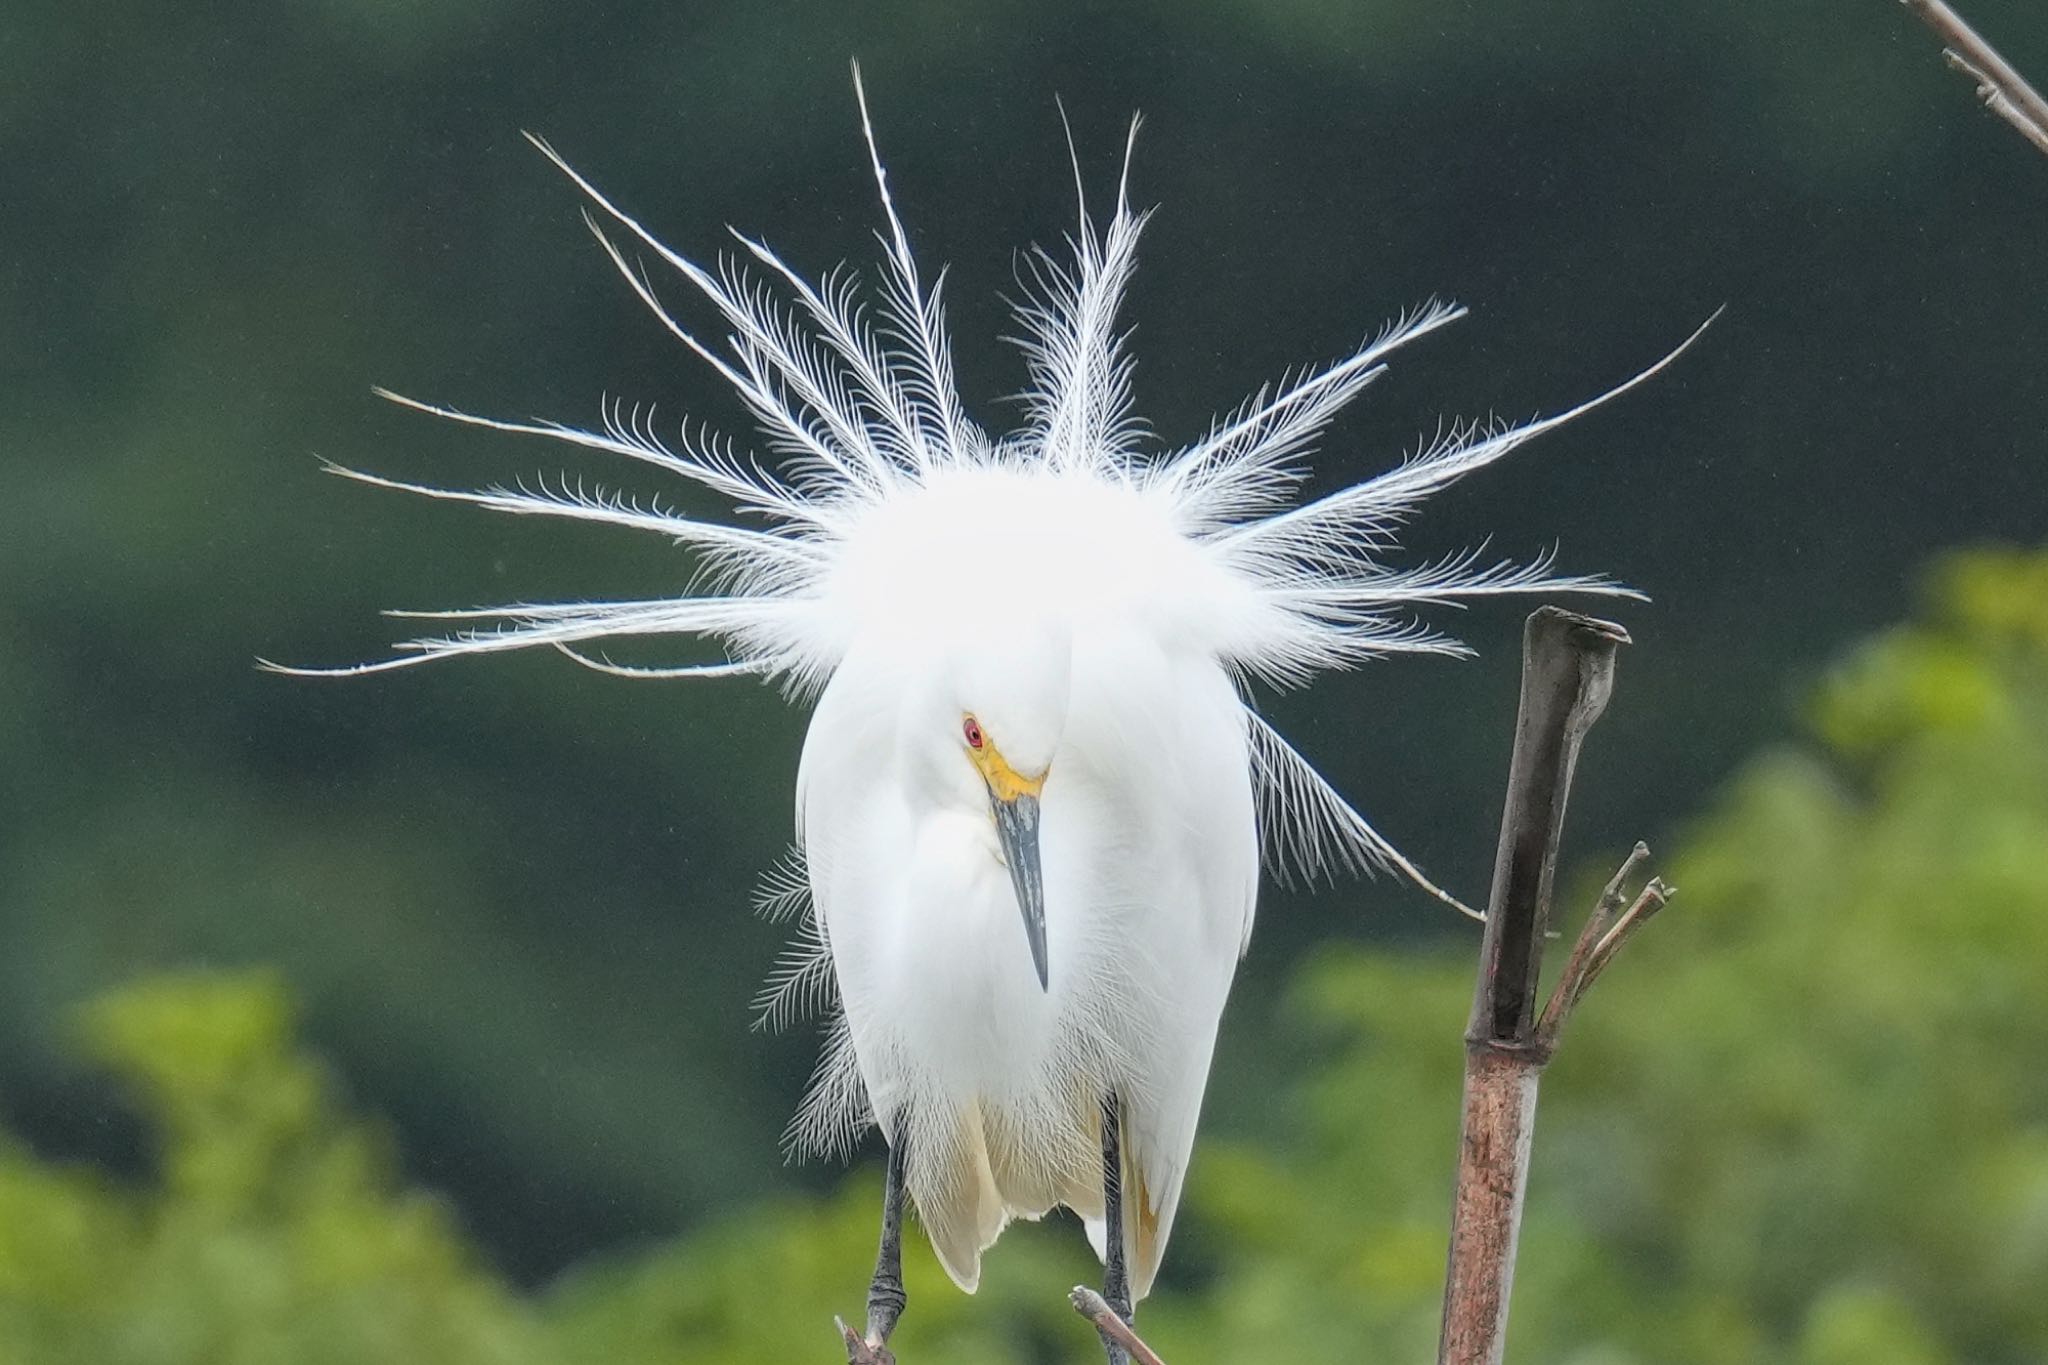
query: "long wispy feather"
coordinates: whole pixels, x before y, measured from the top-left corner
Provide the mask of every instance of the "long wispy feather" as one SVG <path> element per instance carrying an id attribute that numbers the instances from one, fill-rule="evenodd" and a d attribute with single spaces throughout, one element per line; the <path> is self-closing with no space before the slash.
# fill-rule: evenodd
<path id="1" fill-rule="evenodd" d="M 1659 374 L 1690 346 L 1720 314 L 1718 310 L 1666 356 L 1615 387 L 1566 411 L 1518 425 L 1487 424 L 1457 427 L 1406 458 L 1396 468 L 1367 481 L 1295 508 L 1224 530 L 1216 538 L 1226 546 L 1272 551 L 1314 562 L 1341 564 L 1355 556 L 1355 546 L 1380 544 L 1429 495 L 1497 461 L 1532 440 L 1623 395 Z"/>
<path id="2" fill-rule="evenodd" d="M 588 668 L 636 678 L 764 676 L 801 692 L 819 686 L 866 631 L 900 634 L 923 611 L 936 631 L 980 601 L 990 543 L 1057 546 L 1038 566 L 1036 590 L 1095 614 L 1124 612 L 1133 623 L 1172 622 L 1178 644 L 1206 650 L 1236 677 L 1284 686 L 1392 653 L 1462 654 L 1464 646 L 1413 617 L 1416 609 L 1505 594 L 1630 592 L 1602 577 L 1554 572 L 1548 553 L 1525 563 L 1483 560 L 1477 550 L 1411 568 L 1393 565 L 1399 527 L 1430 494 L 1649 380 L 1697 338 L 1599 397 L 1523 425 L 1455 425 L 1370 480 L 1299 504 L 1304 458 L 1334 418 L 1384 371 L 1394 352 L 1464 316 L 1461 307 L 1434 301 L 1402 317 L 1350 354 L 1262 389 L 1184 448 L 1153 453 L 1131 408 L 1131 361 L 1118 317 L 1148 214 L 1132 209 L 1128 189 L 1135 119 L 1106 224 L 1091 218 L 1076 156 L 1077 222 L 1065 261 L 1034 250 L 1016 316 L 1029 381 L 1021 431 L 992 443 L 964 414 L 955 386 L 939 274 L 926 286 L 892 195 L 857 68 L 860 124 L 884 220 L 880 282 L 871 299 L 847 270 L 808 281 L 758 238 L 734 232 L 739 251 L 706 267 L 670 249 L 538 137 L 530 140 L 582 193 L 588 226 L 623 280 L 663 327 L 725 382 L 760 426 L 768 455 L 754 456 L 688 422 L 657 436 L 652 410 L 605 400 L 599 429 L 491 418 L 377 391 L 399 405 L 473 427 L 533 437 L 635 461 L 725 499 L 748 526 L 711 520 L 559 479 L 467 492 L 331 467 L 356 482 L 512 513 L 600 523 L 668 535 L 696 564 L 689 593 L 665 600 L 528 604 L 394 615 L 450 621 L 452 632 L 403 641 L 390 659 L 335 668 L 279 670 L 347 676 L 457 657 L 547 646 Z M 1269 861 L 1282 876 L 1391 869 L 1456 906 L 1249 708 L 1245 724 Z M 835 1140 L 859 1086 L 839 1024 L 796 1132 L 808 1140 Z M 811 929 L 769 983 L 766 1018 L 831 1008 L 820 930 Z M 591 647 L 617 637 L 682 637 L 723 657 L 669 667 L 617 664 Z M 657 261 L 717 316 L 722 342 L 705 341 L 670 308 L 632 247 Z"/>
<path id="3" fill-rule="evenodd" d="M 1218 533 L 1238 526 L 1245 517 L 1287 506 L 1304 473 L 1294 462 L 1342 409 L 1386 370 L 1385 358 L 1397 349 L 1466 315 L 1462 307 L 1433 301 L 1394 322 L 1349 358 L 1307 372 L 1293 383 L 1283 381 L 1276 396 L 1262 391 L 1246 401 L 1232 418 L 1217 424 L 1205 439 L 1154 464 L 1151 478 L 1183 508 L 1194 533 Z"/>
<path id="4" fill-rule="evenodd" d="M 1147 215 L 1130 211 L 1127 194 L 1129 164 L 1140 125 L 1135 118 L 1130 125 L 1115 211 L 1106 233 L 1098 239 L 1090 216 L 1069 128 L 1068 144 L 1075 170 L 1079 231 L 1067 240 L 1076 261 L 1071 271 L 1043 250 L 1034 249 L 1025 259 L 1034 285 L 1017 313 L 1025 332 L 1020 341 L 1032 382 L 1025 395 L 1028 440 L 1042 452 L 1042 460 L 1052 471 L 1089 470 L 1106 474 L 1119 469 L 1136 432 L 1129 419 L 1131 366 L 1115 321 L 1136 262 L 1136 249 Z"/>
<path id="5" fill-rule="evenodd" d="M 1245 712 L 1258 794 L 1261 834 L 1269 867 L 1283 880 L 1314 881 L 1340 872 L 1357 873 L 1378 870 L 1400 873 L 1437 899 L 1473 918 L 1482 917 L 1432 881 L 1374 829 L 1269 722 L 1247 707 Z"/>

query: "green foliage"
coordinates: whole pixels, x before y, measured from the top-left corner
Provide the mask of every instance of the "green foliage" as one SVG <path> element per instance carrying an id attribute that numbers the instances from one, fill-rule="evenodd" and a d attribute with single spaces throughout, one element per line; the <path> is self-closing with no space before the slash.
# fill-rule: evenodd
<path id="1" fill-rule="evenodd" d="M 1835 671 L 1813 706 L 1821 749 L 1765 755 L 1704 817 L 1668 868 L 1682 895 L 1589 997 L 1544 1092 L 1511 1336 L 1517 1361 L 1945 1365 L 2048 1357 L 2048 1020 L 2048 553 L 1957 557 L 1937 574 L 1930 620 L 1877 638 Z M 830 1316 L 859 1311 L 878 1191 L 865 1173 L 826 1199 L 778 1198 L 665 1246 L 612 1255 L 533 1295 L 514 1291 L 473 1251 L 443 1204 L 400 1183 L 382 1130 L 349 1114 L 323 1069 L 295 1049 L 293 1013 L 276 978 L 249 973 L 154 977 L 95 1001 L 75 1036 L 132 1094 L 156 1139 L 151 1175 L 129 1184 L 0 1146 L 0 1359 L 25 1365 L 234 1365 L 276 1362 L 588 1363 L 831 1360 Z M 1281 1139 L 1201 1148 L 1177 1250 L 1182 1279 L 1145 1307 L 1147 1333 L 1173 1361 L 1428 1359 L 1434 1341 L 1470 962 L 1466 952 L 1327 951 L 1294 984 L 1284 1021 L 1302 1060 L 1275 1104 Z M 1091 1359 L 1090 1334 L 1066 1311 L 1061 1290 L 1091 1273 L 1075 1227 L 1009 1233 L 977 1298 L 955 1294 L 914 1236 L 907 1257 L 913 1305 L 897 1341 L 905 1360 L 966 1364 Z"/>
<path id="2" fill-rule="evenodd" d="M 479 1265 L 444 1207 L 429 1197 L 392 1190 L 388 1145 L 335 1107 L 321 1069 L 289 1051 L 292 1020 L 282 987 L 273 977 L 158 978 L 101 999 L 85 1013 L 83 1034 L 91 1056 L 130 1086 L 155 1126 L 157 1172 L 143 1189 L 120 1189 L 79 1171 L 53 1170 L 14 1148 L 0 1152 L 0 1357 L 12 1362 L 92 1362 L 96 1365 L 267 1365 L 271 1362 L 441 1361 L 456 1365 L 508 1365 L 533 1358 L 531 1312 Z"/>
<path id="3" fill-rule="evenodd" d="M 326 1072 L 293 1047 L 293 1018 L 281 983 L 265 973 L 157 977 L 99 999 L 83 1013 L 86 1053 L 131 1091 L 157 1136 L 152 1178 L 128 1189 L 86 1170 L 50 1166 L 15 1146 L 0 1147 L 0 1359 L 12 1365 L 269 1365 L 273 1362 L 483 1365 L 553 1362 L 792 1360 L 829 1350 L 832 1314 L 858 1311 L 880 1195 L 868 1179 L 853 1180 L 829 1203 L 782 1198 L 672 1247 L 585 1268 L 542 1297 L 522 1298 L 481 1261 L 441 1202 L 398 1185 L 385 1136 L 338 1105 Z M 920 1307 L 899 1340 L 919 1356 L 977 1365 L 1032 1360 L 1038 1342 L 1075 1327 L 1057 1290 L 1088 1274 L 1076 1231 L 1063 1238 L 1018 1236 L 976 1300 L 955 1293 L 929 1256 L 913 1255 L 908 1284 Z"/>

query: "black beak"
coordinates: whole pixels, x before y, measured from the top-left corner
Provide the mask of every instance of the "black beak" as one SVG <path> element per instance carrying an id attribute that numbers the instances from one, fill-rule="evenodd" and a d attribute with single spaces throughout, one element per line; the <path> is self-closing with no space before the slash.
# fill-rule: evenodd
<path id="1" fill-rule="evenodd" d="M 1008 801 L 991 797 L 995 822 L 1004 857 L 1009 868 L 1037 976 L 1043 990 L 1049 989 L 1043 885 L 1039 841 L 1040 803 L 1035 795 L 1021 794 Z"/>

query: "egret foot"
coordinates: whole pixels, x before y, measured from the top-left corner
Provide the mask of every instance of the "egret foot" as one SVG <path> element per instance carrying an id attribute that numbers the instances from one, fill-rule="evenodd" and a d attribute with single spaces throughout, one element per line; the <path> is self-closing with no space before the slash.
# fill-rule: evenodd
<path id="1" fill-rule="evenodd" d="M 1102 1102 L 1102 1148 L 1105 1203 L 1105 1265 L 1102 1297 L 1106 1306 L 1128 1327 L 1134 1317 L 1124 1245 L 1124 1188 L 1121 1157 L 1121 1103 L 1112 1092 Z M 1101 1333 L 1108 1365 L 1128 1365 L 1130 1357 L 1124 1345 L 1107 1331 Z"/>
<path id="2" fill-rule="evenodd" d="M 876 1266 L 867 1297 L 866 1337 L 858 1335 L 840 1319 L 835 1320 L 847 1347 L 849 1365 L 895 1365 L 895 1357 L 886 1345 L 908 1300 L 901 1273 L 901 1237 L 904 1194 L 905 1146 L 901 1132 L 890 1145 L 885 1177 L 883 1217 Z"/>
<path id="3" fill-rule="evenodd" d="M 896 1365 L 896 1358 L 885 1344 L 867 1342 L 841 1318 L 835 1317 L 834 1321 L 845 1342 L 849 1365 Z"/>

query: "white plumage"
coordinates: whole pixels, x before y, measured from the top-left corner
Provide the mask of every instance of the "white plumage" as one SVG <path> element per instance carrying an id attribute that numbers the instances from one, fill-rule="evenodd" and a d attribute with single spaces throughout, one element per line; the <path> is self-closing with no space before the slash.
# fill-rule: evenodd
<path id="1" fill-rule="evenodd" d="M 1282 686 L 1388 654 L 1463 650 L 1402 614 L 1411 607 L 1510 592 L 1623 592 L 1605 580 L 1464 557 L 1411 569 L 1388 564 L 1395 529 L 1427 495 L 1655 373 L 1669 358 L 1592 403 L 1523 425 L 1455 429 L 1370 481 L 1301 503 L 1302 456 L 1336 413 L 1381 373 L 1392 351 L 1461 315 L 1430 303 L 1347 357 L 1255 395 L 1185 448 L 1152 452 L 1133 418 L 1117 314 L 1143 222 L 1122 186 L 1100 231 L 1083 205 L 1069 263 L 1034 252 L 1021 317 L 1030 382 L 1021 429 L 993 440 L 966 418 L 955 392 L 938 286 L 923 283 L 875 156 L 886 229 L 878 306 L 846 272 L 810 283 L 754 239 L 711 271 L 670 251 L 540 143 L 588 197 L 590 226 L 627 282 L 672 334 L 722 376 L 764 429 L 773 464 L 743 455 L 699 426 L 657 437 L 651 414 L 609 407 L 600 431 L 489 419 L 395 399 L 460 422 L 547 438 L 649 464 L 729 498 L 740 520 L 720 524 L 563 485 L 459 493 L 336 471 L 364 481 L 505 510 L 599 521 L 668 534 L 702 566 L 690 596 L 409 614 L 461 621 L 455 634 L 408 641 L 394 659 L 329 672 L 369 672 L 459 655 L 550 645 L 595 668 L 646 676 L 761 675 L 816 701 L 798 777 L 799 872 L 774 899 L 804 917 L 804 937 L 772 981 L 771 1016 L 812 995 L 836 999 L 824 1059 L 791 1134 L 800 1147 L 835 1147 L 874 1123 L 908 1144 L 907 1183 L 942 1263 L 967 1290 L 1005 1221 L 1065 1204 L 1089 1219 L 1101 1251 L 1103 1097 L 1120 1099 L 1127 1252 L 1137 1296 L 1149 1288 L 1174 1220 L 1223 1003 L 1252 926 L 1261 850 L 1280 867 L 1396 867 L 1441 896 L 1245 704 L 1253 681 Z M 624 668 L 588 651 L 595 640 L 673 635 L 721 641 L 726 660 L 667 669 Z M 699 341 L 610 234 L 633 238 L 709 302 L 727 333 L 721 346 Z M 1032 930 L 1026 870 L 1002 815 L 1028 803 L 1042 883 L 1042 930 Z"/>

